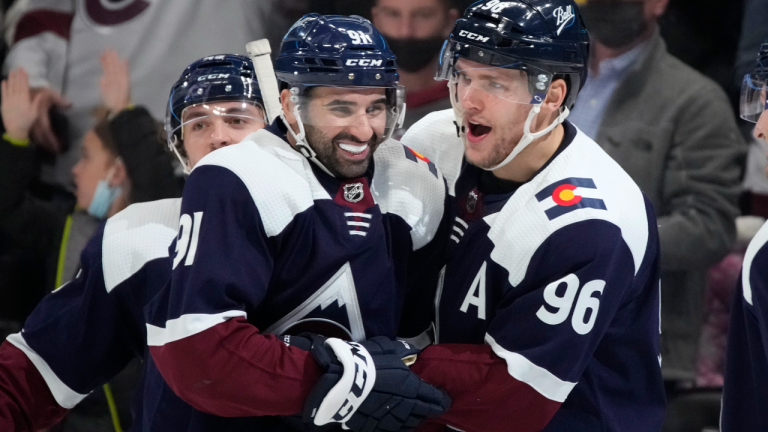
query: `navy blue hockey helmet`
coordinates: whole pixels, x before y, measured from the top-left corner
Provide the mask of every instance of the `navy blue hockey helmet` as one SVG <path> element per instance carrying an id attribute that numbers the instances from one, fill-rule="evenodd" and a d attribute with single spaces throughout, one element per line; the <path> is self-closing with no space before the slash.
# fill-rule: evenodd
<path id="1" fill-rule="evenodd" d="M 579 91 L 583 86 L 587 76 L 587 64 L 589 49 L 589 37 L 577 7 L 573 0 L 482 0 L 471 5 L 457 22 L 443 48 L 441 55 L 437 78 L 448 79 L 454 73 L 457 59 L 463 58 L 492 67 L 521 70 L 526 73 L 529 81 L 529 98 L 518 102 L 535 104 L 541 102 L 553 79 L 564 78 L 568 86 L 568 93 L 564 101 L 564 107 L 572 107 Z"/>
<path id="2" fill-rule="evenodd" d="M 335 125 L 352 124 L 364 121 L 361 115 L 351 114 L 343 120 L 340 115 L 333 118 L 309 115 L 305 112 L 312 99 L 312 89 L 318 87 L 335 87 L 347 92 L 365 92 L 374 89 L 383 89 L 385 103 L 379 108 L 369 109 L 364 116 L 382 126 L 378 133 L 381 138 L 389 138 L 398 124 L 403 121 L 405 89 L 397 84 L 399 79 L 395 57 L 382 35 L 367 19 L 357 16 L 323 15 L 313 13 L 304 16 L 293 25 L 284 38 L 274 68 L 281 90 L 289 89 L 300 131 L 295 137 L 299 150 L 311 159 L 315 155 L 304 137 L 304 124 L 320 125 L 319 122 L 331 121 Z"/>
<path id="3" fill-rule="evenodd" d="M 757 56 L 757 60 L 755 70 L 750 74 L 745 75 L 742 85 L 740 104 L 740 116 L 745 120 L 752 122 L 757 122 L 761 114 L 768 106 L 766 99 L 766 94 L 768 79 L 768 40 L 761 45 Z"/>
<path id="4" fill-rule="evenodd" d="M 277 78 L 283 88 L 299 85 L 310 86 L 330 86 L 397 87 L 399 79 L 395 57 L 385 40 L 375 27 L 367 19 L 357 16 L 323 15 L 312 13 L 304 16 L 293 25 L 284 38 L 274 67 Z"/>
<path id="5" fill-rule="evenodd" d="M 176 83 L 172 86 L 166 111 L 165 128 L 169 146 L 179 157 L 186 170 L 185 153 L 182 143 L 183 135 L 184 113 L 189 107 L 204 104 L 208 107 L 211 115 L 228 115 L 242 119 L 246 118 L 256 121 L 265 122 L 265 112 L 262 97 L 252 62 L 248 57 L 234 54 L 221 54 L 202 58 L 187 66 Z M 248 113 L 229 114 L 216 108 L 213 104 L 217 102 L 240 102 L 259 108 Z"/>

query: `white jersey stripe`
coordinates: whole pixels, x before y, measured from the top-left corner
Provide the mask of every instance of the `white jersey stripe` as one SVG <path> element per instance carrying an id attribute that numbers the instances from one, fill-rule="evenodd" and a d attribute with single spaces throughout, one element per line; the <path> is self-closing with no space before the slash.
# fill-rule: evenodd
<path id="1" fill-rule="evenodd" d="M 751 266 L 756 255 L 760 250 L 764 244 L 768 243 L 768 223 L 765 223 L 758 232 L 750 243 L 745 254 L 741 275 L 742 281 L 743 296 L 750 305 L 753 305 L 751 284 L 750 281 Z"/>
<path id="2" fill-rule="evenodd" d="M 350 226 L 357 226 L 366 227 L 370 227 L 370 223 L 362 222 L 349 221 L 346 223 Z"/>
<path id="3" fill-rule="evenodd" d="M 456 222 L 460 223 L 464 228 L 465 229 L 469 228 L 468 227 L 468 225 L 465 221 L 458 217 L 455 217 Z"/>
<path id="4" fill-rule="evenodd" d="M 88 394 L 81 394 L 76 392 L 70 388 L 62 381 L 55 374 L 44 359 L 35 352 L 26 342 L 20 333 L 16 333 L 8 336 L 7 341 L 21 350 L 30 360 L 42 376 L 58 404 L 64 408 L 68 409 L 72 408 L 85 398 Z"/>
<path id="5" fill-rule="evenodd" d="M 361 217 L 370 219 L 372 217 L 370 214 L 355 212 L 346 212 L 343 214 L 347 217 Z"/>
<path id="6" fill-rule="evenodd" d="M 247 317 L 247 312 L 238 310 L 233 310 L 215 314 L 194 314 L 182 315 L 181 317 L 167 321 L 165 328 L 153 326 L 147 323 L 147 344 L 150 346 L 163 346 L 168 343 L 180 340 L 202 332 L 216 325 L 224 322 L 231 318 L 240 317 Z"/>
<path id="7" fill-rule="evenodd" d="M 507 350 L 502 347 L 495 341 L 491 335 L 486 334 L 485 341 L 497 355 L 506 361 L 510 375 L 517 380 L 525 383 L 529 385 L 546 398 L 558 402 L 563 403 L 576 384 L 568 381 L 563 381 L 547 370 L 536 365 L 521 355 Z"/>

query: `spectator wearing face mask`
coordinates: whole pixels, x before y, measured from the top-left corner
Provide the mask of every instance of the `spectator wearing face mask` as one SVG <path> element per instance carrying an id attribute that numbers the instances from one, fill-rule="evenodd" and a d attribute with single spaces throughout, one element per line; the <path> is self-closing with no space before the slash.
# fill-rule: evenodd
<path id="1" fill-rule="evenodd" d="M 451 0 L 376 0 L 372 9 L 372 23 L 380 31 L 397 57 L 398 71 L 400 82 L 406 89 L 406 110 L 403 128 L 406 129 L 430 112 L 451 108 L 448 88 L 443 81 L 436 81 L 434 77 L 440 52 L 444 42 L 459 16 L 459 12 Z"/>
<path id="2" fill-rule="evenodd" d="M 178 196 L 178 189 L 169 155 L 159 142 L 157 125 L 145 108 L 130 106 L 127 64 L 112 51 L 106 51 L 101 58 L 104 74 L 101 82 L 102 94 L 105 106 L 110 112 L 109 117 L 101 120 L 85 136 L 81 157 L 72 171 L 76 187 L 77 208 L 69 213 L 50 203 L 32 197 L 28 192 L 28 186 L 32 180 L 35 143 L 30 141 L 30 129 L 35 120 L 41 97 L 32 97 L 26 72 L 22 69 L 14 70 L 2 84 L 2 114 L 5 131 L 0 149 L 0 239 L 16 247 L 45 259 L 46 286 L 38 288 L 39 296 L 61 285 L 76 275 L 80 252 L 99 224 L 131 203 Z M 30 290 L 34 287 L 3 287 L 3 289 Z"/>
<path id="3" fill-rule="evenodd" d="M 605 149 L 630 175 L 652 202 L 658 217 L 661 252 L 661 298 L 662 310 L 661 361 L 663 374 L 670 388 L 695 379 L 695 362 L 702 321 L 706 269 L 729 253 L 735 239 L 734 219 L 739 213 L 737 205 L 740 178 L 746 148 L 724 91 L 714 82 L 670 55 L 659 33 L 657 22 L 667 6 L 667 0 L 588 0 L 580 8 L 593 41 L 589 77 L 575 104 L 570 120 Z"/>

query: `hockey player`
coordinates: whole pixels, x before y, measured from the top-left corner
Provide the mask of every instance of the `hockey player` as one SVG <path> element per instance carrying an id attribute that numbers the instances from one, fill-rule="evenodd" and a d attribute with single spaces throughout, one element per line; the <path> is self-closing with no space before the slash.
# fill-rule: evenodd
<path id="1" fill-rule="evenodd" d="M 170 277 L 169 246 L 178 232 L 180 199 L 168 199 L 130 206 L 107 221 L 91 239 L 81 256 L 81 268 L 76 278 L 42 300 L 27 320 L 22 332 L 10 336 L 0 347 L 0 431 L 35 431 L 55 424 L 90 392 L 109 380 L 136 357 L 145 358 L 146 336 L 142 309 Z M 237 55 L 217 55 L 201 59 L 188 66 L 174 86 L 166 128 L 169 133 L 169 142 L 184 166 L 192 166 L 210 151 L 236 143 L 265 125 L 263 101 L 250 59 Z M 165 430 L 162 424 L 144 424 L 141 410 L 135 410 L 134 429 Z M 194 411 L 166 389 L 166 400 L 182 410 Z"/>
<path id="2" fill-rule="evenodd" d="M 446 389 L 453 399 L 453 407 L 439 421 L 462 431 L 659 431 L 662 425 L 665 404 L 659 354 L 659 244 L 653 208 L 633 181 L 598 145 L 565 120 L 586 77 L 589 41 L 577 8 L 572 0 L 487 0 L 474 3 L 456 24 L 443 50 L 439 78 L 448 79 L 454 110 L 434 113 L 410 128 L 402 142 L 433 160 L 445 174 L 456 200 L 453 246 L 436 298 L 437 344 L 425 349 L 412 369 L 429 383 Z"/>
<path id="3" fill-rule="evenodd" d="M 765 385 L 768 381 L 768 245 L 768 224 L 764 224 L 749 244 L 744 259 L 741 273 L 731 310 L 727 348 L 721 419 L 721 431 L 726 432 L 752 432 L 768 430 L 768 413 L 764 410 L 768 404 L 768 390 Z M 740 110 L 742 119 L 757 123 L 754 132 L 756 138 L 768 141 L 768 118 L 766 100 L 768 76 L 768 42 L 761 45 L 755 72 L 745 76 L 742 87 Z"/>
<path id="4" fill-rule="evenodd" d="M 342 424 L 353 430 L 411 430 L 423 419 L 445 411 L 449 400 L 437 389 L 419 380 L 401 362 L 402 345 L 389 342 L 397 336 L 418 336 L 430 323 L 400 322 L 406 298 L 436 285 L 442 248 L 451 225 L 442 224 L 446 201 L 445 185 L 436 167 L 389 137 L 402 114 L 402 89 L 398 88 L 395 58 L 378 32 L 365 18 L 309 14 L 300 19 L 284 37 L 275 68 L 280 87 L 283 116 L 242 143 L 210 154 L 198 163 L 187 180 L 181 206 L 181 231 L 174 247 L 172 279 L 147 308 L 147 339 L 151 355 L 146 389 L 151 389 L 158 371 L 173 391 L 196 409 L 222 417 L 215 430 L 226 430 L 241 417 L 255 416 L 259 421 L 252 431 L 285 430 L 278 416 L 303 413 L 304 420 L 316 426 Z M 310 353 L 293 345 L 292 336 L 307 330 L 348 339 L 314 340 Z M 174 415 L 173 408 L 145 398 L 156 417 Z M 178 418 L 177 423 L 188 424 L 188 419 Z"/>

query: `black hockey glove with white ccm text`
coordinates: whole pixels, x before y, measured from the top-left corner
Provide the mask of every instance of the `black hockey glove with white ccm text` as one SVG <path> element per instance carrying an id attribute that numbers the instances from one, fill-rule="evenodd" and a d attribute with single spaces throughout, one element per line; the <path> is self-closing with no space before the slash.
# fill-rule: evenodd
<path id="1" fill-rule="evenodd" d="M 418 354 L 420 350 L 405 342 L 379 337 L 356 343 L 315 335 L 303 334 L 299 336 L 283 336 L 285 343 L 309 351 L 325 372 L 308 396 L 302 416 L 303 427 L 297 427 L 296 418 L 286 421 L 300 430 L 319 431 L 332 429 L 334 425 L 356 432 L 377 432 L 414 431 L 425 419 L 439 417 L 451 406 L 451 400 L 447 393 L 423 381 L 407 367 L 405 362 Z"/>

